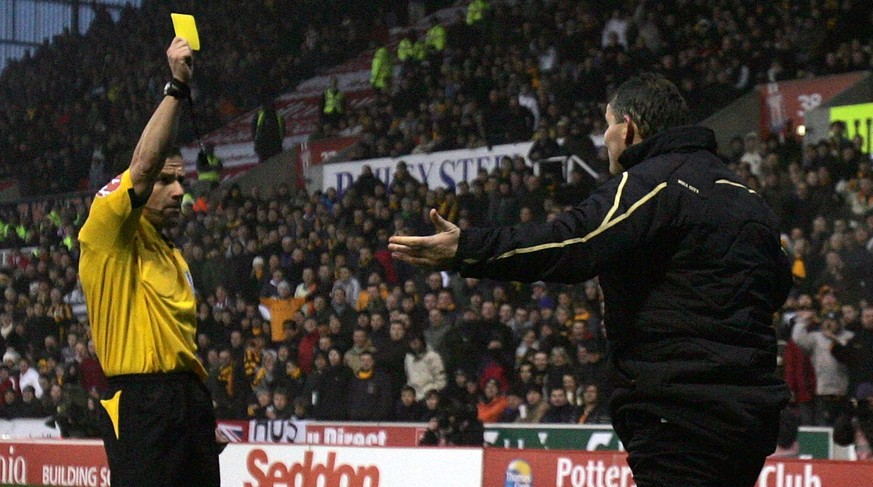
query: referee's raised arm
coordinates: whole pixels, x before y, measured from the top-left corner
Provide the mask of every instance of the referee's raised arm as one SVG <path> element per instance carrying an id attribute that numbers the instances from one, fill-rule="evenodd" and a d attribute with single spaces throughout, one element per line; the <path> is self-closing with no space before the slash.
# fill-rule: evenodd
<path id="1" fill-rule="evenodd" d="M 171 72 L 173 78 L 164 89 L 165 96 L 145 127 L 134 150 L 130 167 L 130 176 L 134 191 L 138 198 L 146 198 L 150 193 L 163 168 L 168 152 L 174 141 L 181 103 L 190 96 L 189 83 L 193 74 L 193 54 L 188 42 L 180 37 L 175 37 L 167 50 L 167 56 Z"/>

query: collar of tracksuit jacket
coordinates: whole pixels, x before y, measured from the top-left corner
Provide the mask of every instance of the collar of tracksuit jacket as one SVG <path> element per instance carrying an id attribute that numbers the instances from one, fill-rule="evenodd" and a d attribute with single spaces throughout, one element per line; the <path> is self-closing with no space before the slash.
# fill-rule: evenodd
<path id="1" fill-rule="evenodd" d="M 695 126 L 680 126 L 665 130 L 627 148 L 619 158 L 619 162 L 626 170 L 648 159 L 662 154 L 690 152 L 705 150 L 716 154 L 717 145 L 714 133 L 710 128 Z"/>

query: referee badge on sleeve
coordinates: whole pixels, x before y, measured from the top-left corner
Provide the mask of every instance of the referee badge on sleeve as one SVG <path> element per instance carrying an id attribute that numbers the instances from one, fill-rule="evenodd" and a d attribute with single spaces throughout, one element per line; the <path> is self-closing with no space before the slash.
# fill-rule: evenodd
<path id="1" fill-rule="evenodd" d="M 105 197 L 107 196 L 120 187 L 122 175 L 119 175 L 114 178 L 108 183 L 99 190 L 96 194 L 97 197 Z"/>

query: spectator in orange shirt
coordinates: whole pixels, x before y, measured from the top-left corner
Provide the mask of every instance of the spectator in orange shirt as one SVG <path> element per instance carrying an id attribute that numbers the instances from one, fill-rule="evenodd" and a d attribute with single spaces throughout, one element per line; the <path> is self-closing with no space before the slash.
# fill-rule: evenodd
<path id="1" fill-rule="evenodd" d="M 508 404 L 507 398 L 500 392 L 500 382 L 496 379 L 491 379 L 486 382 L 484 389 L 484 397 L 479 402 L 477 406 L 478 412 L 478 418 L 484 423 L 493 423 L 498 421 Z"/>
<path id="2" fill-rule="evenodd" d="M 262 297 L 260 301 L 261 305 L 259 307 L 261 314 L 264 318 L 270 320 L 270 330 L 271 340 L 275 345 L 285 340 L 285 335 L 284 322 L 294 319 L 294 314 L 302 307 L 305 302 L 305 298 L 293 298 L 291 288 L 288 282 L 284 280 L 278 283 L 277 288 L 279 294 L 275 297 Z"/>

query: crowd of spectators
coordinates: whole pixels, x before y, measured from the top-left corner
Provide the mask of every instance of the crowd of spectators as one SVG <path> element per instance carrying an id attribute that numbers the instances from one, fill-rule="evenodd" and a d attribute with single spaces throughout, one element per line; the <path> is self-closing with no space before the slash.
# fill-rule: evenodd
<path id="1" fill-rule="evenodd" d="M 422 61 L 406 60 L 397 78 L 370 105 L 349 109 L 345 117 L 319 127 L 315 137 L 362 133 L 364 139 L 352 156 L 359 158 L 488 145 L 506 141 L 584 136 L 602 132 L 603 124 L 596 106 L 615 83 L 640 70 L 660 71 L 680 86 L 700 119 L 760 82 L 870 69 L 872 10 L 867 1 L 847 0 L 840 2 L 809 1 L 765 4 L 747 0 L 688 0 L 619 2 L 612 0 L 527 0 L 482 2 L 482 18 L 470 26 L 464 15 L 446 22 L 448 47 Z M 21 60 L 10 62 L 0 77 L 0 176 L 19 178 L 30 196 L 98 187 L 127 164 L 132 147 L 166 80 L 162 49 L 171 31 L 168 19 L 170 11 L 192 12 L 198 19 L 205 48 L 198 56 L 196 117 L 202 131 L 213 130 L 325 68 L 333 66 L 371 47 L 386 46 L 393 51 L 389 29 L 417 21 L 422 14 L 450 4 L 446 0 L 357 2 L 346 0 L 287 2 L 269 0 L 242 3 L 223 0 L 202 5 L 172 0 L 145 0 L 140 8 L 125 7 L 115 23 L 106 10 L 95 4 L 96 17 L 86 34 L 65 32 Z M 191 124 L 182 125 L 183 140 L 192 140 Z M 591 156 L 587 142 L 580 155 Z"/>
<path id="2" fill-rule="evenodd" d="M 616 84 L 641 71 L 661 72 L 681 89 L 692 110 L 694 122 L 701 120 L 761 83 L 871 69 L 872 8 L 868 1 L 759 2 L 740 0 L 688 0 L 616 2 L 611 1 L 531 0 L 506 2 L 472 2 L 489 4 L 482 19 L 471 24 L 460 10 L 455 20 L 446 22 L 447 42 L 444 50 L 429 49 L 427 58 L 404 60 L 391 85 L 379 91 L 373 104 L 350 109 L 342 120 L 326 119 L 315 136 L 360 135 L 363 141 L 348 156 L 361 159 L 533 140 L 573 139 L 572 152 L 587 161 L 595 158 L 587 137 L 604 133 L 601 103 Z M 413 42 L 426 36 L 425 32 L 410 31 L 406 37 Z M 555 155 L 545 151 L 539 157 Z"/>
<path id="3" fill-rule="evenodd" d="M 351 57 L 366 47 L 389 41 L 389 29 L 406 21 L 405 10 L 396 8 L 396 2 L 385 0 L 365 2 L 342 0 L 289 2 L 269 0 L 243 2 L 224 0 L 205 3 L 176 0 L 143 0 L 141 8 L 125 7 L 115 22 L 104 7 L 94 3 L 95 19 L 86 33 L 64 32 L 19 60 L 9 62 L 0 77 L 0 177 L 21 178 L 28 195 L 56 194 L 82 189 L 92 180 L 92 189 L 99 187 L 128 164 L 132 149 L 162 93 L 168 75 L 164 51 L 173 34 L 170 12 L 185 12 L 195 15 L 204 49 L 197 53 L 197 75 L 194 90 L 197 123 L 200 131 L 211 131 L 310 77 Z M 180 124 L 182 141 L 193 140 L 191 123 Z M 427 1 L 431 9 L 439 7 L 444 1 Z"/>
<path id="4" fill-rule="evenodd" d="M 292 419 L 431 422 L 430 442 L 460 442 L 469 436 L 457 434 L 446 441 L 440 425 L 461 417 L 478 422 L 608 423 L 609 379 L 604 371 L 607 351 L 600 290 L 596 279 L 574 286 L 465 279 L 454 273 L 419 271 L 389 257 L 386 238 L 394 233 L 425 234 L 433 231 L 425 212 L 432 206 L 461 226 L 544 222 L 581 198 L 585 191 L 564 191 L 574 183 L 544 185 L 520 157 L 505 158 L 500 165 L 453 189 L 428 189 L 400 166 L 387 186 L 366 170 L 343 195 L 331 189 L 311 194 L 281 184 L 262 193 L 258 186 L 245 194 L 235 185 L 199 205 L 171 235 L 188 260 L 198 294 L 198 344 L 220 419 Z M 873 330 L 873 238 L 873 173 L 869 157 L 844 138 L 837 123 L 831 137 L 812 147 L 745 134 L 724 150 L 723 160 L 772 206 L 783 221 L 783 243 L 792 260 L 795 288 L 774 324 L 786 347 L 781 362 L 794 398 L 793 410 L 802 424 L 833 425 L 850 411 L 850 398 L 873 382 L 872 351 L 856 356 L 854 336 L 868 340 Z M 78 199 L 41 206 L 42 219 L 34 254 L 12 250 L 1 273 L 0 343 L 5 351 L 0 384 L 7 384 L 0 412 L 9 418 L 49 413 L 71 434 L 93 434 L 95 402 L 105 384 L 89 344 L 87 317 L 76 275 L 78 248 L 74 235 L 90 200 Z M 22 217 L 34 211 L 33 204 L 7 210 Z"/>
<path id="5" fill-rule="evenodd" d="M 601 294 L 596 279 L 573 287 L 466 279 L 447 272 L 422 272 L 389 258 L 387 236 L 433 232 L 425 212 L 432 207 L 460 226 L 545 222 L 593 188 L 576 177 L 568 183 L 536 177 L 521 157 L 506 157 L 497 167 L 451 189 L 427 188 L 400 164 L 387 187 L 367 171 L 342 195 L 331 188 L 312 194 L 283 185 L 243 193 L 233 185 L 213 199 L 199 202 L 172 235 L 190 265 L 198 296 L 198 343 L 219 417 L 375 421 L 430 421 L 430 442 L 464 442 L 464 436 L 446 439 L 440 426 L 462 418 L 474 422 L 608 423 L 609 380 L 604 371 L 606 347 Z M 849 412 L 850 399 L 868 391 L 873 378 L 873 352 L 858 356 L 853 345 L 873 335 L 873 171 L 862 139 L 848 140 L 840 123 L 822 143 L 806 147 L 793 139 L 740 134 L 722 151 L 725 162 L 778 213 L 783 223 L 783 244 L 793 260 L 794 291 L 773 323 L 785 346 L 780 360 L 793 395 L 793 408 L 803 424 L 833 425 Z M 1 414 L 11 418 L 37 414 L 40 407 L 71 435 L 93 434 L 96 399 L 106 385 L 91 347 L 84 301 L 77 279 L 78 244 L 75 238 L 91 199 L 42 200 L 0 209 L 0 238 L 8 249 L 0 276 L 0 333 L 4 366 L 0 367 Z M 569 63 L 592 63 L 604 33 L 584 2 L 494 4 L 488 36 L 506 35 L 505 43 L 469 47 L 470 56 L 455 64 L 448 48 L 441 64 L 461 85 L 465 70 L 486 82 L 491 73 L 514 72 L 512 54 L 499 54 L 514 36 L 549 47 L 568 31 L 579 33 L 580 52 L 593 55 Z M 599 94 L 578 95 L 591 87 L 558 62 L 548 71 L 537 57 L 538 79 L 517 73 L 517 89 L 542 102 L 538 127 L 551 139 L 550 150 L 566 149 L 572 138 L 559 145 L 551 133 L 568 116 L 580 135 L 600 126 L 594 111 L 605 98 L 609 77 L 598 70 Z M 708 1 L 682 2 L 665 11 L 644 2 L 641 7 L 665 45 L 692 45 L 676 78 L 700 104 L 702 88 L 689 91 L 683 76 L 705 75 L 712 66 L 691 39 L 669 37 L 698 31 L 666 27 L 677 16 L 711 15 L 726 24 L 709 29 L 763 32 L 761 26 L 795 21 L 771 13 L 767 7 L 741 9 L 745 2 L 730 2 L 711 9 Z M 391 103 L 406 98 L 382 94 L 386 124 L 392 130 L 441 111 L 440 104 L 456 98 L 428 88 L 438 100 L 397 110 Z M 398 85 L 417 90 L 441 77 L 424 73 L 421 66 L 409 68 L 425 80 L 413 88 L 404 68 Z M 840 50 L 842 31 L 824 29 L 821 51 Z M 480 95 L 517 96 L 507 85 L 469 93 L 470 101 Z M 818 67 L 794 59 L 792 76 Z M 824 4 L 807 12 L 813 19 L 829 18 Z M 564 77 L 572 92 L 563 96 L 556 80 Z M 564 104 L 561 97 L 580 97 L 584 105 Z M 516 33 L 510 26 L 514 17 L 527 18 Z M 768 72 L 755 68 L 748 74 L 753 81 Z M 555 47 L 556 60 L 573 54 Z M 454 104 L 451 113 L 460 112 L 462 126 L 465 108 Z M 753 46 L 764 49 L 768 42 L 762 39 Z M 661 63 L 672 55 L 652 56 Z M 530 64 L 519 51 L 517 62 Z M 608 25 L 621 22 L 621 11 Z"/>

